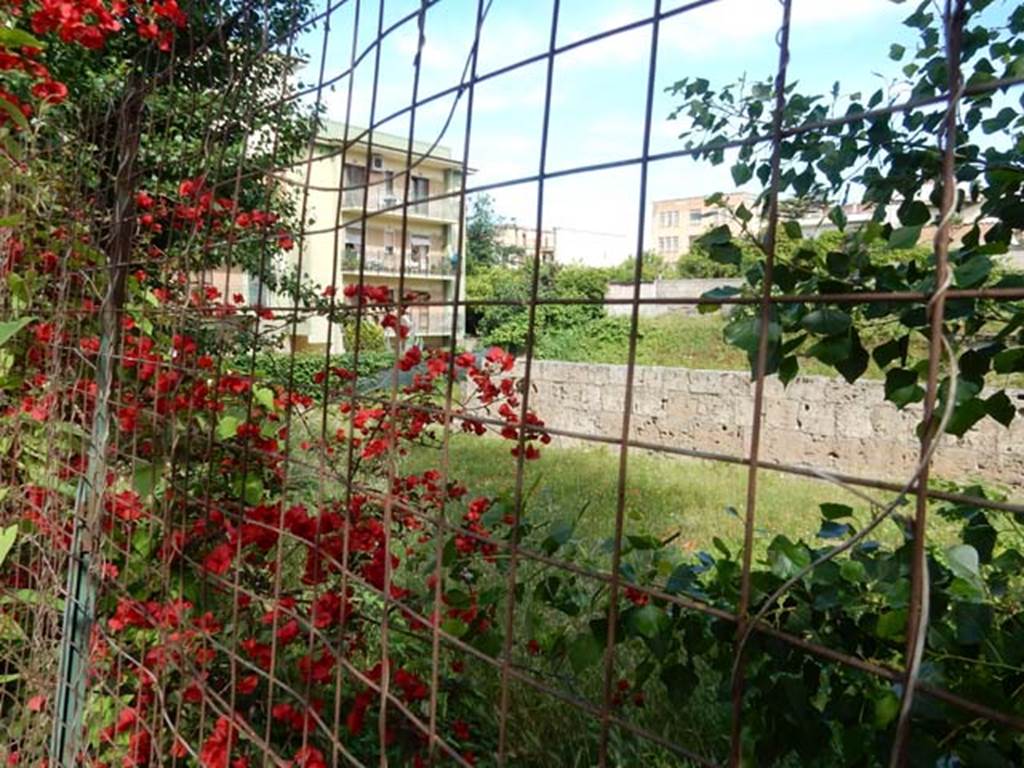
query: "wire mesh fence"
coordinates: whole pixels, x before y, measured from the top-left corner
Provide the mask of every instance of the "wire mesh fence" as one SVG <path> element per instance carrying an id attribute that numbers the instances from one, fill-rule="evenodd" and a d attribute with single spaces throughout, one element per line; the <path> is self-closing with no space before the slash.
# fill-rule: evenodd
<path id="1" fill-rule="evenodd" d="M 667 71 L 665 51 L 700 33 L 702 14 L 754 12 L 731 0 L 633 3 L 621 16 L 603 20 L 562 1 L 531 3 L 337 0 L 320 8 L 302 2 L 197 4 L 111 10 L 136 35 L 126 43 L 101 5 L 84 24 L 102 30 L 98 45 L 33 7 L 32 29 L 78 47 L 50 64 L 83 97 L 39 128 L 8 134 L 0 395 L 4 399 L 0 709 L 9 765 L 1012 765 L 1024 759 L 1018 483 L 1006 494 L 929 477 L 933 456 L 985 416 L 1010 423 L 1019 370 L 1024 286 L 1014 272 L 994 266 L 1020 229 L 1019 5 L 991 21 L 987 3 L 951 0 L 914 9 L 911 28 L 921 30 L 912 88 L 827 105 L 799 94 L 790 57 L 801 31 L 790 0 L 755 5 L 772 19 L 772 76 L 734 91 L 715 91 L 699 72 Z M 653 441 L 641 433 L 641 319 L 647 307 L 730 312 L 729 340 L 747 354 L 753 373 L 741 453 L 725 451 L 712 432 Z M 885 396 L 896 406 L 918 405 L 908 428 L 919 447 L 906 472 L 877 476 L 773 455 L 766 386 L 796 376 L 798 354 L 834 367 L 850 383 L 874 363 L 885 377 Z M 728 216 L 694 241 L 714 262 L 750 267 L 744 286 L 691 298 L 644 297 L 645 264 L 657 258 L 652 243 L 653 177 L 684 177 L 699 166 L 731 163 L 735 185 L 760 191 L 706 204 Z M 562 422 L 538 406 L 538 340 L 571 312 L 627 308 L 615 382 L 596 384 L 598 400 L 611 396 L 613 421 L 593 431 Z M 590 204 L 616 186 L 631 209 L 629 296 L 552 295 L 544 272 L 554 199 Z M 651 501 L 636 469 L 653 454 L 665 476 L 743 467 L 743 498 L 732 499 L 737 546 L 716 538 L 707 553 L 680 546 L 679 532 L 642 528 L 633 512 Z M 479 245 L 466 223 L 474 198 L 511 189 L 531 207 L 517 296 L 467 296 L 466 262 Z M 631 102 L 614 106 L 634 141 L 588 142 L 574 131 L 561 75 L 575 67 L 606 67 L 595 92 L 584 94 L 595 134 L 606 109 L 600 83 L 628 79 Z M 810 479 L 824 516 L 820 542 L 805 544 L 787 529 L 765 531 L 764 486 L 780 475 Z M 599 473 L 614 479 L 600 512 L 542 496 L 543 472 L 582 476 L 589 454 L 557 449 L 568 441 L 612 448 Z M 466 315 L 509 310 L 520 322 L 521 342 L 466 351 Z M 793 212 L 796 202 L 844 234 L 827 252 L 815 255 Z M 879 213 L 862 228 L 822 194 L 864 190 Z M 508 142 L 502 168 L 484 173 L 487 142 Z M 659 134 L 667 97 L 684 138 Z M 923 238 L 928 253 L 891 259 Z M 899 332 L 870 337 L 865 319 Z M 819 503 L 795 513 L 817 525 Z M 525 41 L 509 30 L 529 16 Z"/>

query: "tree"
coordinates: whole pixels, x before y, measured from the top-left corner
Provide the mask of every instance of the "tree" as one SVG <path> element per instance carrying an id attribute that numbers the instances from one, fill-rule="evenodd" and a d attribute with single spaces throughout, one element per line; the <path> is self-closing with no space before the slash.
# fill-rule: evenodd
<path id="1" fill-rule="evenodd" d="M 517 261 L 524 261 L 524 251 L 520 246 L 503 244 L 500 239 L 500 230 L 507 222 L 495 212 L 493 198 L 485 193 L 474 197 L 472 211 L 467 223 L 467 246 L 466 261 L 467 273 L 473 274 L 483 268 L 508 265 L 515 256 Z"/>
<path id="2" fill-rule="evenodd" d="M 277 254 L 292 247 L 291 237 L 276 237 L 276 233 L 299 231 L 296 189 L 280 182 L 281 170 L 302 157 L 316 124 L 312 110 L 291 96 L 300 84 L 293 81 L 302 54 L 289 46 L 313 6 L 310 0 L 280 0 L 259 4 L 205 0 L 180 6 L 172 0 L 155 8 L 157 28 L 149 30 L 148 19 L 135 22 L 140 34 L 112 36 L 100 50 L 69 46 L 55 47 L 46 61 L 54 77 L 67 85 L 76 98 L 55 111 L 44 128 L 67 154 L 67 162 L 77 169 L 82 191 L 98 203 L 91 211 L 94 228 L 110 230 L 120 220 L 141 219 L 147 213 L 134 197 L 115 216 L 118 194 L 128 188 L 155 198 L 177 196 L 184 183 L 191 183 L 197 197 L 206 192 L 241 209 L 268 213 L 276 226 L 257 234 L 250 226 L 247 235 L 233 238 L 213 237 L 194 268 L 219 266 L 229 259 L 239 268 L 259 276 L 270 289 L 298 288 L 297 277 L 287 278 Z M 167 227 L 153 239 L 153 248 L 166 255 L 188 244 L 190 228 Z M 113 241 L 114 233 L 108 231 L 104 240 Z"/>

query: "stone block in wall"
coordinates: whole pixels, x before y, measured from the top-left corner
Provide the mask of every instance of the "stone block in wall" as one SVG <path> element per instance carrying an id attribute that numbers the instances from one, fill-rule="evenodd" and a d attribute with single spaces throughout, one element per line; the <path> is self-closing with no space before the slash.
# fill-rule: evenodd
<path id="1" fill-rule="evenodd" d="M 794 430 L 798 428 L 799 417 L 803 407 L 801 403 L 793 399 L 770 398 L 764 402 L 764 424 L 766 428 L 774 428 Z M 737 401 L 737 417 L 745 425 L 752 425 L 753 412 L 752 401 Z"/>
<path id="2" fill-rule="evenodd" d="M 836 435 L 836 415 L 835 406 L 826 402 L 806 402 L 801 404 L 797 417 L 797 426 L 799 430 L 810 434 L 832 436 Z"/>
<path id="3" fill-rule="evenodd" d="M 701 395 L 706 395 L 710 394 L 717 395 L 721 393 L 724 385 L 730 374 L 716 371 L 695 370 L 691 370 L 688 377 L 689 391 L 694 394 Z"/>
<path id="4" fill-rule="evenodd" d="M 603 411 L 609 411 L 621 414 L 625 403 L 625 384 L 609 384 L 602 388 L 600 394 L 599 408 Z"/>
<path id="5" fill-rule="evenodd" d="M 836 420 L 836 433 L 838 437 L 868 438 L 874 435 L 874 430 L 872 424 L 870 406 L 866 403 L 854 400 L 853 402 L 847 401 L 841 402 L 835 406 Z"/>
<path id="6" fill-rule="evenodd" d="M 786 397 L 801 402 L 823 402 L 828 399 L 826 381 L 820 377 L 798 377 L 786 386 Z"/>
<path id="7" fill-rule="evenodd" d="M 646 386 L 639 386 L 634 388 L 634 396 L 632 406 L 633 413 L 645 416 L 657 417 L 665 413 L 667 403 L 667 399 L 664 395 L 664 388 L 650 388 Z"/>
<path id="8" fill-rule="evenodd" d="M 672 391 L 666 402 L 664 418 L 676 431 L 685 431 L 689 429 L 689 424 L 700 412 L 701 401 L 687 393 L 683 393 Z"/>

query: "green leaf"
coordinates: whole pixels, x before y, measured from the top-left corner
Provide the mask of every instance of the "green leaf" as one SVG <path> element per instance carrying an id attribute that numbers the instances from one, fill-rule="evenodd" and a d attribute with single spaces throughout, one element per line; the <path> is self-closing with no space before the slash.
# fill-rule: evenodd
<path id="1" fill-rule="evenodd" d="M 852 322 L 850 317 L 847 313 L 840 310 L 826 307 L 809 312 L 801 321 L 801 326 L 806 330 L 817 335 L 826 336 L 833 336 L 844 333 L 851 327 Z"/>
<path id="2" fill-rule="evenodd" d="M 909 348 L 909 335 L 904 335 L 898 338 L 893 339 L 880 345 L 873 350 L 872 356 L 876 363 L 881 368 L 885 368 L 892 362 L 897 359 L 901 359 L 905 357 Z"/>
<path id="3" fill-rule="evenodd" d="M 575 529 L 575 522 L 571 519 L 563 519 L 552 522 L 547 538 L 542 542 L 542 546 L 546 553 L 550 555 L 570 540 Z"/>
<path id="4" fill-rule="evenodd" d="M 927 224 L 931 218 L 931 211 L 925 203 L 919 200 L 913 200 L 900 208 L 899 215 L 901 223 L 910 226 Z"/>
<path id="5" fill-rule="evenodd" d="M 963 645 L 980 645 L 985 639 L 991 627 L 993 616 L 992 607 L 983 603 L 955 601 L 953 605 L 953 617 L 957 632 L 957 641 Z"/>
<path id="6" fill-rule="evenodd" d="M 810 554 L 806 547 L 792 542 L 784 536 L 778 535 L 770 544 L 768 550 L 768 562 L 773 573 L 780 578 L 786 579 L 791 577 L 810 564 L 811 560 Z"/>
<path id="7" fill-rule="evenodd" d="M 663 667 L 660 673 L 660 679 L 664 683 L 669 700 L 676 706 L 682 706 L 691 700 L 692 693 L 699 681 L 695 669 L 691 666 L 677 663 Z"/>
<path id="8" fill-rule="evenodd" d="M 570 663 L 574 671 L 578 674 L 600 661 L 603 653 L 603 646 L 589 631 L 578 635 L 569 645 L 567 651 Z"/>
<path id="9" fill-rule="evenodd" d="M 1016 409 L 1005 391 L 1001 390 L 988 397 L 984 402 L 985 408 L 988 415 L 1007 428 L 1016 416 Z"/>
<path id="10" fill-rule="evenodd" d="M 245 502 L 251 506 L 259 505 L 263 500 L 264 486 L 260 477 L 256 475 L 248 475 L 245 480 L 242 490 L 242 496 Z"/>
<path id="11" fill-rule="evenodd" d="M 922 227 L 919 225 L 914 226 L 906 226 L 894 229 L 888 240 L 889 247 L 894 250 L 908 249 L 916 246 L 920 237 Z"/>
<path id="12" fill-rule="evenodd" d="M 791 240 L 799 240 L 803 239 L 803 235 L 801 227 L 798 221 L 792 220 L 783 222 L 783 231 Z"/>
<path id="13" fill-rule="evenodd" d="M 799 372 L 799 362 L 796 356 L 791 355 L 783 358 L 779 365 L 778 372 L 779 380 L 785 385 L 794 379 Z"/>
<path id="14" fill-rule="evenodd" d="M 975 287 L 984 282 L 991 272 L 993 265 L 992 261 L 986 256 L 981 253 L 972 257 L 954 269 L 954 278 L 956 285 L 962 288 L 968 288 Z"/>
<path id="15" fill-rule="evenodd" d="M 0 322 L 0 347 L 4 346 L 8 341 L 29 324 L 37 319 L 31 316 L 29 317 L 23 317 L 16 320 L 4 322 Z"/>
<path id="16" fill-rule="evenodd" d="M 2 566 L 13 546 L 17 538 L 18 530 L 17 524 L 13 524 L 1 530 L 0 531 L 0 566 Z"/>
<path id="17" fill-rule="evenodd" d="M 831 521 L 825 521 L 822 524 L 817 535 L 818 537 L 827 539 L 842 538 L 852 533 L 854 529 L 850 524 Z"/>
<path id="18" fill-rule="evenodd" d="M 275 411 L 274 393 L 271 389 L 263 387 L 259 387 L 254 390 L 254 397 L 257 403 L 269 411 Z"/>
<path id="19" fill-rule="evenodd" d="M 874 699 L 873 716 L 873 720 L 874 728 L 879 731 L 884 731 L 893 721 L 899 713 L 900 705 L 900 699 L 892 690 L 886 690 Z"/>
<path id="20" fill-rule="evenodd" d="M 42 49 L 46 48 L 46 44 L 27 32 L 20 29 L 8 28 L 0 29 L 0 45 L 10 48 L 30 47 Z"/>
<path id="21" fill-rule="evenodd" d="M 668 625 L 668 618 L 662 609 L 652 604 L 648 604 L 630 612 L 626 618 L 626 628 L 634 636 L 639 635 L 653 640 L 664 626 Z"/>
<path id="22" fill-rule="evenodd" d="M 863 563 L 857 560 L 844 560 L 840 567 L 840 575 L 843 579 L 852 583 L 859 583 L 867 581 L 867 576 L 865 567 Z"/>
<path id="23" fill-rule="evenodd" d="M 710 259 L 717 263 L 738 266 L 742 263 L 742 253 L 739 247 L 731 243 L 711 245 L 708 249 L 708 254 Z"/>
<path id="24" fill-rule="evenodd" d="M 907 611 L 903 608 L 882 613 L 878 618 L 875 631 L 877 636 L 881 638 L 896 641 L 904 639 L 907 625 Z"/>
<path id="25" fill-rule="evenodd" d="M 924 398 L 924 389 L 917 385 L 918 375 L 916 371 L 908 369 L 894 369 L 887 372 L 884 390 L 886 399 L 895 404 L 898 408 L 902 408 L 911 403 L 918 402 Z"/>
<path id="26" fill-rule="evenodd" d="M 225 415 L 219 419 L 216 429 L 216 435 L 219 440 L 227 440 L 233 438 L 236 434 L 241 422 L 239 418 L 229 415 Z"/>
<path id="27" fill-rule="evenodd" d="M 731 231 L 727 225 L 722 225 L 712 229 L 697 239 L 696 243 L 706 248 L 711 248 L 712 246 L 729 244 L 731 241 Z"/>
<path id="28" fill-rule="evenodd" d="M 993 117 L 982 121 L 981 124 L 982 129 L 987 135 L 1005 129 L 1015 118 L 1017 113 L 1012 107 L 1004 107 Z"/>
<path id="29" fill-rule="evenodd" d="M 980 582 L 980 559 L 977 551 L 972 545 L 960 544 L 947 549 L 946 554 L 950 569 L 956 577 Z"/>
<path id="30" fill-rule="evenodd" d="M 732 166 L 731 171 L 732 177 L 734 182 L 737 187 L 741 186 L 751 179 L 753 174 L 752 168 L 749 164 L 740 162 Z"/>
<path id="31" fill-rule="evenodd" d="M 139 495 L 144 497 L 150 495 L 154 490 L 161 474 L 162 466 L 160 463 L 142 463 L 136 468 L 133 478 L 133 485 L 134 489 Z"/>
<path id="32" fill-rule="evenodd" d="M 853 343 L 850 335 L 824 337 L 807 350 L 807 354 L 828 365 L 837 366 L 848 360 L 853 351 Z"/>
<path id="33" fill-rule="evenodd" d="M 463 637 L 469 630 L 469 626 L 461 620 L 454 618 L 450 618 L 443 621 L 440 626 L 441 630 L 454 637 L 459 638 Z"/>
<path id="34" fill-rule="evenodd" d="M 853 516 L 854 509 L 847 505 L 827 502 L 819 505 L 819 508 L 823 517 L 828 520 L 835 520 Z"/>
<path id="35" fill-rule="evenodd" d="M 889 54 L 889 58 L 895 61 L 901 60 L 906 50 L 904 46 L 893 42 L 890 46 Z"/>
<path id="36" fill-rule="evenodd" d="M 986 404 L 981 398 L 973 397 L 955 406 L 954 410 L 946 426 L 946 432 L 961 437 L 986 415 L 987 411 Z"/>
<path id="37" fill-rule="evenodd" d="M 995 355 L 993 359 L 993 368 L 998 373 L 1011 373 L 1024 371 L 1024 347 L 1017 347 L 1015 348 L 1007 349 Z"/>
<path id="38" fill-rule="evenodd" d="M 725 328 L 723 333 L 726 342 L 751 354 L 756 353 L 759 344 L 760 324 L 760 318 L 739 318 L 729 323 Z M 776 322 L 770 322 L 767 331 L 768 338 L 770 343 L 778 343 L 781 337 L 781 326 Z"/>
<path id="39" fill-rule="evenodd" d="M 27 120 L 23 113 L 15 106 L 5 99 L 0 99 L 0 106 L 21 130 L 26 131 L 30 128 Z"/>

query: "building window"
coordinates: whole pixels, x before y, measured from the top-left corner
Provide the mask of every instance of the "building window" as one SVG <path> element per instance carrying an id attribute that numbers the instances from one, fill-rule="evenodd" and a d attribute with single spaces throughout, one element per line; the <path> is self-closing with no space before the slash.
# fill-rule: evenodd
<path id="1" fill-rule="evenodd" d="M 689 221 L 692 223 L 701 223 L 703 219 L 703 211 L 699 210 L 691 210 L 689 213 Z"/>
<path id="2" fill-rule="evenodd" d="M 344 184 L 345 190 L 344 197 L 346 205 L 362 205 L 364 190 L 366 183 L 366 167 L 353 164 L 345 164 L 345 179 Z"/>
<path id="3" fill-rule="evenodd" d="M 395 235 L 395 230 L 389 227 L 384 230 L 384 251 L 385 255 L 394 255 Z"/>
<path id="4" fill-rule="evenodd" d="M 657 244 L 658 242 L 657 248 L 659 252 L 663 252 L 666 250 L 665 239 L 664 237 L 657 237 Z"/>
<path id="5" fill-rule="evenodd" d="M 412 177 L 412 200 L 413 202 L 426 200 L 429 196 L 429 180 L 424 177 Z M 420 212 L 426 212 L 427 207 L 426 203 L 420 203 L 415 206 L 416 210 Z"/>
<path id="6" fill-rule="evenodd" d="M 668 238 L 669 244 L 669 250 L 673 253 L 677 253 L 679 249 L 678 244 L 678 236 L 673 236 Z"/>
<path id="7" fill-rule="evenodd" d="M 415 235 L 410 236 L 410 266 L 416 269 L 427 270 L 431 243 L 431 239 L 429 236 Z"/>

